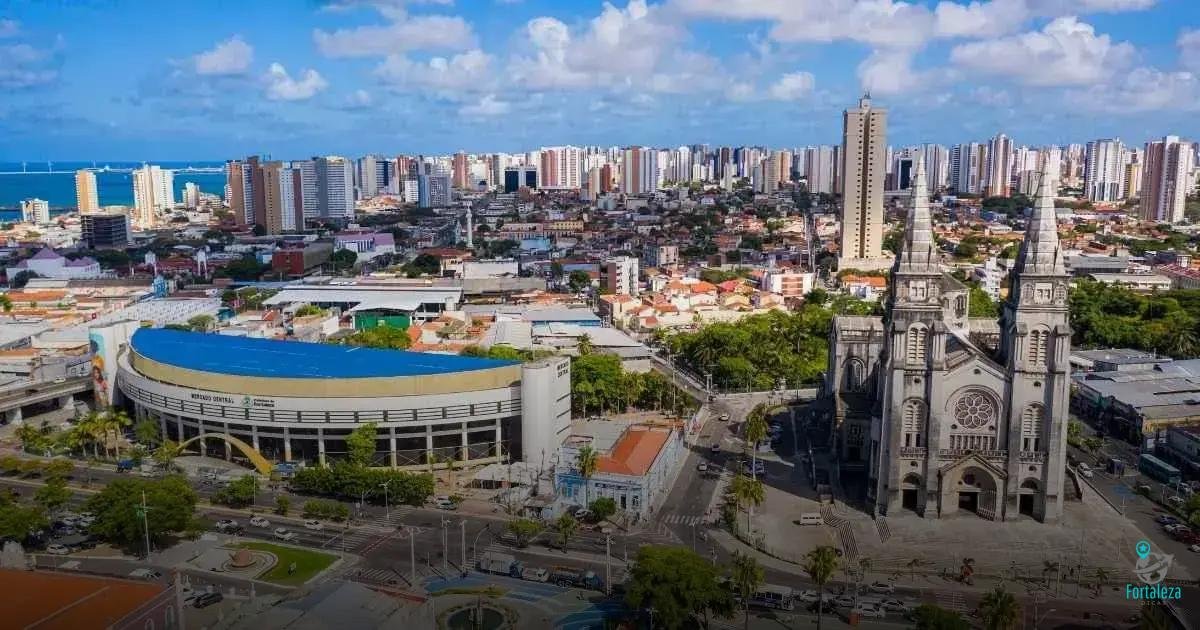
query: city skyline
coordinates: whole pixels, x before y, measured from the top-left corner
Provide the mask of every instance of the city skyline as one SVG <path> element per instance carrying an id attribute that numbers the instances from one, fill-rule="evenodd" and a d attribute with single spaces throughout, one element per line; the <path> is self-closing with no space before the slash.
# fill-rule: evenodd
<path id="1" fill-rule="evenodd" d="M 952 2 L 714 3 L 697 0 L 560 5 L 532 0 L 516 3 L 465 0 L 457 3 L 349 2 L 308 5 L 279 19 L 279 6 L 179 7 L 177 19 L 149 28 L 154 11 L 140 11 L 138 2 L 60 7 L 17 5 L 0 14 L 0 85 L 12 95 L 0 107 L 0 131 L 9 137 L 0 159 L 213 159 L 257 153 L 282 155 L 510 151 L 561 144 L 670 146 L 699 141 L 715 144 L 837 144 L 839 111 L 865 90 L 892 113 L 892 144 L 981 142 L 1003 131 L 1016 144 L 1044 145 L 1113 136 L 1139 143 L 1168 134 L 1196 137 L 1195 104 L 1199 99 L 1200 35 L 1190 28 L 1200 11 L 1189 3 L 1170 0 L 1114 0 L 1040 4 L 1035 12 L 1025 0 L 1005 0 L 968 4 Z M 270 17 L 277 28 L 253 31 L 237 25 L 259 23 Z M 122 34 L 133 30 L 143 34 L 133 46 Z"/>

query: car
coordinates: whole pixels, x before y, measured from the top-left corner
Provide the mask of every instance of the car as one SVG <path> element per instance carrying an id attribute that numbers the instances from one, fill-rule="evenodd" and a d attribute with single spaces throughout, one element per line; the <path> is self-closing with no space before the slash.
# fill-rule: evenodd
<path id="1" fill-rule="evenodd" d="M 323 530 L 323 525 L 319 520 L 312 519 L 304 521 L 304 528 L 315 531 L 319 531 Z"/>
<path id="2" fill-rule="evenodd" d="M 589 509 L 584 508 L 579 510 L 575 512 L 574 516 L 577 520 L 586 522 L 591 520 L 592 514 Z"/>
<path id="3" fill-rule="evenodd" d="M 53 555 L 67 555 L 70 553 L 70 549 L 66 546 L 58 543 L 54 543 L 47 546 L 46 552 Z"/>
<path id="4" fill-rule="evenodd" d="M 270 521 L 263 517 L 259 516 L 253 516 L 249 521 L 250 525 L 256 527 L 263 528 L 267 528 L 271 525 Z"/>
<path id="5" fill-rule="evenodd" d="M 876 581 L 872 583 L 867 587 L 870 592 L 882 594 L 891 594 L 895 592 L 895 588 L 893 584 L 885 582 Z"/>
<path id="6" fill-rule="evenodd" d="M 719 416 L 719 421 L 722 422 L 728 422 L 730 419 L 730 414 L 726 413 L 724 413 Z"/>
<path id="7" fill-rule="evenodd" d="M 1136 491 L 1144 495 L 1149 495 L 1153 490 L 1150 485 L 1146 484 L 1141 484 L 1136 487 Z"/>
<path id="8" fill-rule="evenodd" d="M 1163 514 L 1155 518 L 1155 522 L 1163 526 L 1168 525 L 1176 524 L 1180 522 L 1179 519 L 1171 515 Z"/>
<path id="9" fill-rule="evenodd" d="M 719 454 L 721 451 L 721 445 L 718 443 L 714 443 L 710 448 L 710 452 L 713 454 Z"/>
<path id="10" fill-rule="evenodd" d="M 296 534 L 286 529 L 281 527 L 282 528 L 276 528 L 273 533 L 273 537 L 278 540 L 288 541 L 292 541 L 296 538 Z"/>
<path id="11" fill-rule="evenodd" d="M 1092 478 L 1094 474 L 1091 468 L 1085 463 L 1080 462 L 1077 466 L 1077 473 L 1085 478 Z"/>
<path id="12" fill-rule="evenodd" d="M 220 602 L 223 600 L 223 595 L 218 591 L 207 593 L 205 593 L 195 598 L 193 605 L 195 608 L 202 609 Z"/>
<path id="13" fill-rule="evenodd" d="M 59 377 L 54 378 L 52 382 L 55 384 L 61 384 L 66 382 L 66 378 L 61 376 Z"/>
<path id="14" fill-rule="evenodd" d="M 179 591 L 183 602 L 186 605 L 191 603 L 201 594 L 194 589 L 188 586 L 182 586 Z"/>
<path id="15" fill-rule="evenodd" d="M 764 475 L 766 472 L 766 468 L 764 463 L 760 461 L 754 462 L 756 463 L 745 462 L 743 466 L 745 474 Z"/>
<path id="16" fill-rule="evenodd" d="M 216 530 L 223 532 L 228 532 L 237 530 L 239 526 L 236 520 L 228 519 L 221 519 L 215 524 Z"/>
<path id="17" fill-rule="evenodd" d="M 448 497 L 446 496 L 440 496 L 435 498 L 434 502 L 434 506 L 439 509 L 446 510 L 453 510 L 457 509 L 457 503 Z"/>
<path id="18" fill-rule="evenodd" d="M 1167 497 L 1167 504 L 1174 507 L 1180 507 L 1184 504 L 1185 500 L 1181 497 L 1177 496 Z"/>
<path id="19" fill-rule="evenodd" d="M 1200 544 L 1193 544 L 1188 547 L 1189 551 L 1196 553 L 1200 553 Z"/>
<path id="20" fill-rule="evenodd" d="M 1175 526 L 1171 529 L 1169 533 L 1174 537 L 1178 539 L 1192 534 L 1191 528 L 1185 525 L 1180 524 Z"/>
<path id="21" fill-rule="evenodd" d="M 881 618 L 885 616 L 885 611 L 880 607 L 865 603 L 861 603 L 852 610 L 852 614 L 857 614 L 863 617 Z"/>
<path id="22" fill-rule="evenodd" d="M 814 603 L 820 599 L 817 592 L 809 590 L 798 590 L 793 593 L 795 599 L 800 602 L 806 604 Z"/>
<path id="23" fill-rule="evenodd" d="M 531 567 L 527 567 L 522 570 L 520 576 L 524 580 L 536 582 L 547 582 L 550 576 L 549 571 L 543 568 Z"/>
<path id="24" fill-rule="evenodd" d="M 879 606 L 888 612 L 907 613 L 911 610 L 911 607 L 903 601 L 898 599 L 890 599 L 892 598 L 883 600 Z"/>
<path id="25" fill-rule="evenodd" d="M 162 575 L 159 571 L 146 568 L 138 568 L 129 573 L 129 577 L 139 579 L 150 581 L 161 579 Z"/>
<path id="26" fill-rule="evenodd" d="M 699 462 L 701 463 L 698 463 L 696 468 L 698 472 L 707 472 L 708 470 L 708 464 L 704 462 Z"/>
<path id="27" fill-rule="evenodd" d="M 841 607 L 852 607 L 855 603 L 855 599 L 852 594 L 847 593 L 837 596 L 833 601 L 834 604 Z"/>

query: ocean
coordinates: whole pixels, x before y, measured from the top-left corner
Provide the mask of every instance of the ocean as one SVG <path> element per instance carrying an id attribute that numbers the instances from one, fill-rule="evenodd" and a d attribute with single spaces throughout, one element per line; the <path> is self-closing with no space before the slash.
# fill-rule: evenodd
<path id="1" fill-rule="evenodd" d="M 0 162 L 0 173 L 18 173 L 14 174 L 0 174 L 0 221 L 20 220 L 20 201 L 29 197 L 48 200 L 52 215 L 73 211 L 76 204 L 74 173 L 81 168 L 102 168 L 127 169 L 140 167 L 142 163 L 132 162 L 83 162 L 25 163 L 23 171 L 21 162 Z M 97 171 L 96 176 L 100 206 L 133 204 L 132 173 Z M 190 182 L 197 184 L 202 192 L 220 195 L 224 192 L 225 178 L 223 173 L 192 173 L 176 172 L 174 179 L 176 201 L 180 201 L 185 183 Z M 189 167 L 202 168 L 223 167 L 223 162 L 154 162 L 164 169 L 176 170 Z"/>

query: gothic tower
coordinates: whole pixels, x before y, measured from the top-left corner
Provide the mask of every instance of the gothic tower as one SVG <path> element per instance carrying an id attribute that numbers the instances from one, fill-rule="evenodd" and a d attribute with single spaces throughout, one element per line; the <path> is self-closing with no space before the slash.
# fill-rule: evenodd
<path id="1" fill-rule="evenodd" d="M 1044 522 L 1054 522 L 1061 517 L 1062 510 L 1069 390 L 1070 331 L 1067 301 L 1068 279 L 1058 238 L 1055 206 L 1056 186 L 1051 165 L 1048 160 L 1042 170 L 1038 194 L 1011 277 L 1010 290 L 1001 315 L 1001 350 L 1010 384 L 1007 407 L 1009 416 L 1007 446 L 1009 452 L 1007 493 L 1008 511 L 1027 513 Z"/>

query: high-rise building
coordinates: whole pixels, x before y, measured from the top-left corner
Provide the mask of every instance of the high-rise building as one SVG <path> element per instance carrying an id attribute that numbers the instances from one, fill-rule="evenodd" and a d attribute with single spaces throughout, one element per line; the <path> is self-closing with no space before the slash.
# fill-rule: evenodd
<path id="1" fill-rule="evenodd" d="M 658 154 L 657 150 L 635 146 L 627 148 L 622 151 L 621 171 L 621 190 L 628 195 L 635 195 L 653 192 L 656 188 L 658 177 Z"/>
<path id="2" fill-rule="evenodd" d="M 1125 197 L 1124 148 L 1120 140 L 1115 139 L 1100 139 L 1088 142 L 1086 148 L 1084 167 L 1084 193 L 1087 199 L 1093 201 L 1119 201 Z"/>
<path id="3" fill-rule="evenodd" d="M 436 174 L 434 175 L 418 175 L 417 179 L 418 193 L 418 207 L 425 208 L 445 207 L 451 204 L 451 177 L 447 175 Z"/>
<path id="4" fill-rule="evenodd" d="M 353 219 L 355 210 L 352 163 L 345 158 L 338 156 L 315 157 L 316 188 L 318 207 L 318 216 L 328 218 Z"/>
<path id="5" fill-rule="evenodd" d="M 638 259 L 630 256 L 617 256 L 606 259 L 603 267 L 604 275 L 604 286 L 614 294 L 622 294 L 636 297 L 639 293 L 638 277 L 639 273 Z"/>
<path id="6" fill-rule="evenodd" d="M 858 268 L 878 268 L 890 265 L 890 260 L 882 257 L 882 242 L 884 227 L 883 197 L 886 151 L 886 110 L 872 106 L 869 98 L 864 96 L 856 107 L 844 111 L 843 149 L 842 232 L 839 256 L 839 269 Z"/>
<path id="7" fill-rule="evenodd" d="M 197 184 L 193 182 L 188 182 L 184 183 L 183 200 L 184 205 L 189 209 L 195 209 L 199 207 L 200 203 L 200 190 Z"/>
<path id="8" fill-rule="evenodd" d="M 81 239 L 89 249 L 126 248 L 130 242 L 130 227 L 128 214 L 121 212 L 109 212 L 97 211 L 81 215 Z"/>
<path id="9" fill-rule="evenodd" d="M 295 170 L 282 161 L 265 162 L 260 168 L 262 173 L 264 210 L 261 223 L 266 229 L 268 234 L 279 234 L 285 231 L 295 231 L 298 225 L 303 225 L 303 212 L 302 203 L 298 208 L 295 192 Z"/>
<path id="10" fill-rule="evenodd" d="M 227 161 L 225 167 L 227 197 L 226 201 L 232 213 L 237 224 L 242 226 L 253 225 L 254 217 L 253 165 L 257 163 L 257 158 L 252 157 L 248 161 L 234 160 Z"/>
<path id="11" fill-rule="evenodd" d="M 99 204 L 96 178 L 95 173 L 89 170 L 84 169 L 76 172 L 75 177 L 77 209 L 80 213 L 94 212 L 99 210 Z"/>
<path id="12" fill-rule="evenodd" d="M 983 159 L 986 153 L 986 148 L 978 143 L 971 143 L 953 146 L 950 151 L 949 187 L 959 194 L 980 194 L 982 190 L 981 183 L 983 179 Z"/>
<path id="13" fill-rule="evenodd" d="M 379 192 L 378 166 L 385 161 L 373 155 L 368 155 L 356 160 L 354 175 L 355 188 L 359 199 L 369 199 L 375 197 Z"/>
<path id="14" fill-rule="evenodd" d="M 1011 139 L 1002 133 L 993 137 L 989 142 L 986 155 L 987 157 L 984 170 L 984 196 L 1005 197 L 1010 196 L 1010 188 L 1012 177 L 1012 159 L 1013 149 Z"/>
<path id="15" fill-rule="evenodd" d="M 539 187 L 539 183 L 536 168 L 532 166 L 512 166 L 505 169 L 503 181 L 503 190 L 507 193 L 512 193 L 516 192 L 521 188 L 527 188 L 534 189 Z"/>
<path id="16" fill-rule="evenodd" d="M 314 218 L 320 215 L 320 205 L 318 199 L 316 165 L 315 159 L 295 161 L 291 164 L 294 172 L 294 181 L 298 180 L 300 191 L 298 198 L 303 214 L 304 219 Z M 297 226 L 301 230 L 304 226 L 304 221 L 300 220 Z"/>
<path id="17" fill-rule="evenodd" d="M 837 192 L 835 170 L 837 159 L 835 147 L 829 146 L 820 146 L 805 148 L 805 176 L 809 193 L 833 194 Z"/>
<path id="18" fill-rule="evenodd" d="M 453 182 L 453 186 L 461 190 L 466 189 L 470 187 L 469 169 L 467 155 L 462 152 L 454 153 L 452 160 Z"/>
<path id="19" fill-rule="evenodd" d="M 949 182 L 950 153 L 946 147 L 934 144 L 926 144 L 923 148 L 923 155 L 925 162 L 927 185 L 931 194 L 947 187 Z"/>
<path id="20" fill-rule="evenodd" d="M 20 202 L 23 222 L 41 225 L 50 224 L 49 203 L 45 200 L 34 198 L 25 199 Z"/>
<path id="21" fill-rule="evenodd" d="M 1140 194 L 1142 183 L 1144 156 L 1143 150 L 1132 150 L 1128 153 L 1129 161 L 1124 166 L 1123 172 L 1124 178 L 1123 183 L 1125 192 L 1127 197 Z"/>
<path id="22" fill-rule="evenodd" d="M 1182 141 L 1176 136 L 1165 136 L 1162 140 L 1146 143 L 1144 151 L 1145 163 L 1142 175 L 1142 185 L 1140 199 L 1140 215 L 1143 220 L 1170 223 L 1183 221 L 1187 195 L 1194 185 L 1191 174 L 1195 158 L 1195 153 L 1192 143 Z"/>
<path id="23" fill-rule="evenodd" d="M 145 165 L 133 172 L 135 222 L 143 228 L 152 226 L 156 223 L 159 212 L 170 209 L 174 207 L 173 176 L 172 172 L 153 165 Z"/>

